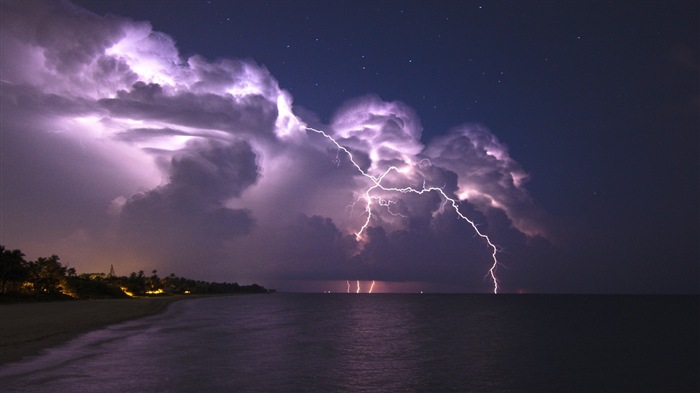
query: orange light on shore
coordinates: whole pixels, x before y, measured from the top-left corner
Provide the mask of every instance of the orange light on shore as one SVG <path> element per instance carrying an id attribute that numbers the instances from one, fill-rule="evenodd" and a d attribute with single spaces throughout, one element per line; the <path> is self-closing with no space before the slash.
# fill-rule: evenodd
<path id="1" fill-rule="evenodd" d="M 130 297 L 134 297 L 134 294 L 132 292 L 128 291 L 129 290 L 125 287 L 120 287 L 120 288 L 124 294 L 125 292 L 125 294 Z"/>

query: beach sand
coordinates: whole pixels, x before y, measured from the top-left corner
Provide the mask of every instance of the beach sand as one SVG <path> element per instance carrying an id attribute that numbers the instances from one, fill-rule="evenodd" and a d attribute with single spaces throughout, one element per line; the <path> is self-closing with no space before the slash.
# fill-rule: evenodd
<path id="1" fill-rule="evenodd" d="M 39 353 L 43 349 L 53 347 L 65 342 L 83 333 L 113 324 L 159 313 L 165 310 L 170 303 L 183 297 L 167 297 L 128 299 L 66 301 L 10 304 L 0 305 L 0 365 L 20 360 L 25 357 Z"/>

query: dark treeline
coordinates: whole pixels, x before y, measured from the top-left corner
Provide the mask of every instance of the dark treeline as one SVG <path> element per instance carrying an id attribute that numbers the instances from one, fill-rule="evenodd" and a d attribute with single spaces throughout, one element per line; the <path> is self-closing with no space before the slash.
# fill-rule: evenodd
<path id="1" fill-rule="evenodd" d="M 220 294 L 243 293 L 265 293 L 274 292 L 256 284 L 248 285 L 240 285 L 236 283 L 221 283 L 201 281 L 178 277 L 173 274 L 165 277 L 159 277 L 155 269 L 147 276 L 143 271 L 133 272 L 128 276 L 115 276 L 113 269 L 108 273 L 93 273 L 77 274 L 76 270 L 63 265 L 57 255 L 39 258 L 35 261 L 27 261 L 24 254 L 19 250 L 9 250 L 0 244 L 0 300 L 17 300 L 24 299 L 31 300 L 123 298 L 138 296 L 163 296 L 179 294 Z"/>

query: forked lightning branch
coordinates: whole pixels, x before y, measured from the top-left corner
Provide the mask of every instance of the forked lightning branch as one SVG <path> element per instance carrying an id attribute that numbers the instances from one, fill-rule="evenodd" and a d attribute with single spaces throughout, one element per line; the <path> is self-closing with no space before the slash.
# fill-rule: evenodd
<path id="1" fill-rule="evenodd" d="M 438 193 L 444 201 L 443 206 L 449 204 L 461 220 L 466 221 L 491 250 L 491 264 L 486 274 L 493 284 L 493 293 L 499 293 L 499 282 L 496 273 L 499 263 L 497 258 L 498 248 L 487 235 L 480 231 L 474 222 L 460 211 L 458 201 L 448 196 L 441 187 L 430 187 L 414 188 L 409 186 L 403 187 L 393 187 L 382 184 L 388 175 L 394 172 L 402 174 L 412 170 L 410 164 L 403 168 L 391 166 L 378 176 L 374 176 L 366 172 L 355 160 L 351 152 L 339 143 L 331 136 L 323 131 L 309 127 L 303 127 L 308 131 L 318 134 L 329 140 L 338 150 L 344 152 L 348 157 L 351 163 L 361 175 L 370 180 L 371 184 L 364 192 L 360 198 L 365 204 L 365 219 L 363 225 L 354 233 L 358 241 L 362 240 L 365 231 L 370 224 L 373 216 L 373 205 L 389 208 L 384 198 L 374 194 L 377 190 L 406 194 L 414 194 L 421 195 L 427 193 Z M 357 293 L 361 289 L 357 281 Z M 348 292 L 350 292 L 350 285 L 348 281 Z"/>

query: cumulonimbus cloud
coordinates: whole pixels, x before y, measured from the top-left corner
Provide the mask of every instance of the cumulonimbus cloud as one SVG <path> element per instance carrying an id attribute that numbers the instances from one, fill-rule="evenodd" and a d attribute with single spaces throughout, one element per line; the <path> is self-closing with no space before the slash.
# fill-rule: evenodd
<path id="1" fill-rule="evenodd" d="M 40 117 L 35 127 L 48 132 L 60 126 L 65 140 L 96 151 L 95 164 L 139 178 L 139 190 L 130 182 L 116 184 L 102 216 L 92 218 L 97 221 L 116 220 L 118 224 L 101 224 L 89 241 L 147 253 L 152 264 L 193 270 L 208 263 L 215 274 L 246 274 L 252 277 L 327 279 L 378 278 L 400 280 L 441 279 L 485 264 L 464 262 L 466 254 L 480 258 L 489 253 L 459 226 L 439 195 L 410 195 L 386 191 L 375 211 L 364 241 L 351 236 L 367 217 L 360 199 L 371 182 L 351 165 L 348 156 L 320 136 L 305 131 L 306 119 L 294 114 L 291 94 L 283 90 L 267 69 L 250 61 L 232 59 L 211 61 L 197 55 L 182 59 L 171 37 L 153 30 L 148 23 L 113 16 L 101 17 L 64 2 L 5 1 L 2 16 L 2 120 L 18 125 L 31 113 Z M 413 110 L 401 102 L 385 102 L 373 94 L 348 101 L 327 125 L 317 123 L 347 149 L 364 171 L 376 177 L 392 166 L 402 169 L 384 180 L 393 186 L 438 187 L 465 205 L 497 239 L 499 231 L 512 231 L 531 236 L 547 235 L 539 213 L 524 187 L 528 175 L 508 153 L 507 147 L 482 125 L 464 125 L 423 145 L 421 121 Z M 33 147 L 42 143 L 41 134 L 21 135 Z M 507 228 L 488 222 L 492 216 L 506 217 Z M 67 223 L 71 231 L 85 230 L 84 225 Z M 82 191 L 86 197 L 99 191 L 88 187 Z M 5 231 L 12 229 L 14 222 L 4 222 Z M 6 171 L 23 171 L 11 164 Z M 68 184 L 61 193 L 73 192 Z"/>

